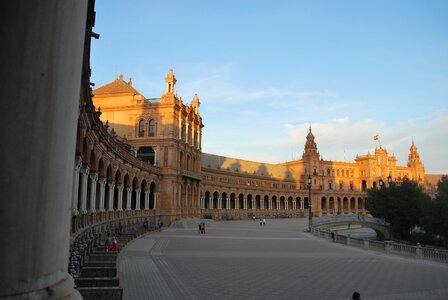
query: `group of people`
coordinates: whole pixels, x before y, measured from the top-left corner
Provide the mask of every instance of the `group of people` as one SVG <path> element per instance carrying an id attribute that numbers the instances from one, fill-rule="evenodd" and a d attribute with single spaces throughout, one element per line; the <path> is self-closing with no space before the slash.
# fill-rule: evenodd
<path id="1" fill-rule="evenodd" d="M 205 234 L 205 224 L 206 223 L 202 222 L 198 224 L 199 229 L 198 232 L 200 234 Z"/>
<path id="2" fill-rule="evenodd" d="M 266 225 L 266 219 L 264 218 L 260 218 L 260 226 Z"/>
<path id="3" fill-rule="evenodd" d="M 119 251 L 119 246 L 118 241 L 115 235 L 110 236 L 112 235 L 109 232 L 108 235 L 105 241 L 104 246 L 106 252 L 112 251 L 116 253 L 120 252 Z"/>

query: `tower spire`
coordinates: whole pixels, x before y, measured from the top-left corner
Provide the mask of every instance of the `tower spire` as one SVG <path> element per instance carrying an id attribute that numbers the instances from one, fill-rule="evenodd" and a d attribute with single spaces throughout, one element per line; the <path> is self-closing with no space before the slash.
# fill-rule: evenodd
<path id="1" fill-rule="evenodd" d="M 171 68 L 168 74 L 165 79 L 166 83 L 166 93 L 169 94 L 174 94 L 174 88 L 177 81 L 173 72 L 173 68 L 172 70 Z"/>

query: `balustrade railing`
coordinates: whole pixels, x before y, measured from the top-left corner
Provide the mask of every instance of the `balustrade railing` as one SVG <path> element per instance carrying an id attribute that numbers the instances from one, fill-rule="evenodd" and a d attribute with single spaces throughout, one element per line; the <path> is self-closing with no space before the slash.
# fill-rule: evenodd
<path id="1" fill-rule="evenodd" d="M 392 254 L 420 259 L 430 260 L 448 263 L 448 250 L 428 247 L 422 247 L 419 243 L 415 246 L 397 242 L 389 241 L 378 241 L 356 238 L 348 236 L 338 235 L 337 233 L 326 230 L 321 230 L 317 228 L 312 228 L 311 233 L 319 237 L 342 244 L 366 249 L 374 251 L 380 251 L 388 254 Z"/>

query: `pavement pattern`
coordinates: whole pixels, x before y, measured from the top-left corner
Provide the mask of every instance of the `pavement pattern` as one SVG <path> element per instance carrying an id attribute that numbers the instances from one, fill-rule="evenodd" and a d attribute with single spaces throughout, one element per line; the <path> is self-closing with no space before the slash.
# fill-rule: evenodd
<path id="1" fill-rule="evenodd" d="M 197 224 L 199 220 L 185 222 L 184 226 L 178 226 L 145 235 L 131 242 L 120 254 L 118 260 L 118 273 L 120 284 L 124 289 L 123 300 L 164 299 L 316 299 L 347 299 L 355 291 L 360 292 L 362 300 L 397 299 L 448 299 L 448 265 L 439 263 L 395 256 L 336 244 L 305 232 L 307 219 L 268 219 L 265 226 L 251 220 L 216 222 L 207 220 L 206 234 L 199 234 Z"/>

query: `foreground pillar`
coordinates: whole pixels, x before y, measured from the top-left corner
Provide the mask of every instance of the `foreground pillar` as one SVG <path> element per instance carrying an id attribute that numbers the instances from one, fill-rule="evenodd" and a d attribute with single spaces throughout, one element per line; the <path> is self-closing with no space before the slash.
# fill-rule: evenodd
<path id="1" fill-rule="evenodd" d="M 81 299 L 67 270 L 68 263 L 71 205 L 72 198 L 77 122 L 80 97 L 81 77 L 87 9 L 87 0 L 44 1 L 38 0 L 16 0 L 4 2 L 0 11 L 2 46 L 0 50 L 0 76 L 2 80 L 0 90 L 0 111 L 4 112 L 0 120 L 0 137 L 3 142 L 0 148 L 0 168 L 3 172 L 0 181 L 1 206 L 0 235 L 3 243 L 0 249 L 0 299 Z"/>

